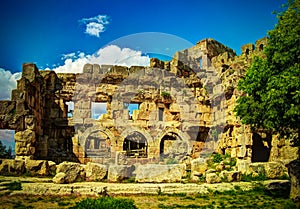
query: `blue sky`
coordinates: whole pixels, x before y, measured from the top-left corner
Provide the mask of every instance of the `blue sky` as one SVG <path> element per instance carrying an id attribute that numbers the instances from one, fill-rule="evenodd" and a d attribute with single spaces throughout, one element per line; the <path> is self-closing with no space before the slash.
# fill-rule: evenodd
<path id="1" fill-rule="evenodd" d="M 219 0 L 201 1 L 189 0 L 181 1 L 175 0 L 171 1 L 161 0 L 144 1 L 132 0 L 125 1 L 101 0 L 72 0 L 12 0 L 0 2 L 0 26 L 1 30 L 0 39 L 0 68 L 14 72 L 21 71 L 22 62 L 35 62 L 39 68 L 44 68 L 63 64 L 62 55 L 80 51 L 86 54 L 92 54 L 109 42 L 126 35 L 143 32 L 160 32 L 175 35 L 189 41 L 194 44 L 201 39 L 211 37 L 234 49 L 239 53 L 241 45 L 252 42 L 264 36 L 268 30 L 273 28 L 277 21 L 272 11 L 279 9 L 282 4 L 287 2 L 282 0 L 255 0 L 249 1 L 231 0 L 223 1 Z M 85 33 L 86 24 L 81 20 L 98 16 L 98 15 L 107 16 L 108 24 L 104 25 L 104 32 L 99 33 L 100 37 L 93 36 Z"/>

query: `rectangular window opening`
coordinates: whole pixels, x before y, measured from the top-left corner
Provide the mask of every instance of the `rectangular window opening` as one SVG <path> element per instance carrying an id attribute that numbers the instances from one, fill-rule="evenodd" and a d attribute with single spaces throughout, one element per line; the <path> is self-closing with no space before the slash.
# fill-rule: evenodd
<path id="1" fill-rule="evenodd" d="M 107 103 L 96 102 L 92 102 L 91 105 L 91 118 L 96 119 L 100 119 L 102 115 L 107 113 Z"/>
<path id="2" fill-rule="evenodd" d="M 158 115 L 158 117 L 159 121 L 163 121 L 163 118 L 164 108 L 159 108 Z"/>
<path id="3" fill-rule="evenodd" d="M 72 118 L 73 117 L 74 107 L 74 102 L 73 101 L 69 101 L 64 103 L 67 105 L 67 116 L 68 118 Z"/>
<path id="4" fill-rule="evenodd" d="M 201 70 L 203 67 L 203 61 L 201 56 L 199 60 L 200 68 Z"/>
<path id="5" fill-rule="evenodd" d="M 139 108 L 139 104 L 137 103 L 130 103 L 127 108 L 128 110 L 130 120 L 132 120 L 133 112 L 134 110 L 138 110 Z"/>

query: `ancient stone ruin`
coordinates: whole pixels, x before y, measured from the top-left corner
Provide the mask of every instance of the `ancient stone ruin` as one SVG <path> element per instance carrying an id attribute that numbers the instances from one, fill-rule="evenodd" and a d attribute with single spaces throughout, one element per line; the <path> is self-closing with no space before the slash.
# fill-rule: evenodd
<path id="1" fill-rule="evenodd" d="M 196 158 L 214 152 L 228 154 L 237 159 L 241 170 L 244 164 L 252 162 L 264 162 L 278 160 L 289 160 L 297 158 L 295 148 L 289 147 L 289 142 L 284 140 L 271 140 L 278 137 L 262 130 L 251 130 L 249 126 L 243 125 L 233 112 L 237 98 L 242 94 L 237 89 L 237 84 L 249 66 L 254 55 L 263 56 L 263 49 L 268 40 L 264 38 L 257 41 L 256 45 L 248 44 L 243 46 L 241 55 L 237 56 L 233 50 L 212 39 L 204 39 L 191 48 L 176 53 L 171 61 L 166 62 L 153 58 L 149 66 L 134 66 L 130 67 L 92 64 L 86 64 L 82 73 L 78 74 L 39 70 L 33 63 L 23 64 L 22 77 L 17 83 L 17 89 L 13 90 L 10 101 L 0 101 L 0 129 L 10 129 L 15 130 L 15 146 L 16 159 L 50 160 L 59 163 L 66 161 L 71 161 L 83 163 L 94 162 L 103 164 L 158 163 L 163 163 L 171 159 L 181 163 L 186 157 Z"/>

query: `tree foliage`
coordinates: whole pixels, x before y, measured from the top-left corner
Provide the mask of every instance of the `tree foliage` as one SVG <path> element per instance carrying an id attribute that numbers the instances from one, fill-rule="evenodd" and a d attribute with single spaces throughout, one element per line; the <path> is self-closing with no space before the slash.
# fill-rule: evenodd
<path id="1" fill-rule="evenodd" d="M 10 159 L 13 158 L 12 153 L 12 148 L 9 146 L 8 150 L 5 145 L 4 146 L 0 140 L 0 158 Z"/>
<path id="2" fill-rule="evenodd" d="M 283 12 L 277 14 L 278 22 L 273 30 L 268 32 L 268 45 L 263 49 L 267 58 L 255 57 L 250 67 L 246 72 L 245 77 L 241 79 L 238 86 L 245 94 L 238 99 L 235 111 L 244 124 L 250 124 L 256 128 L 261 128 L 273 131 L 285 135 L 299 135 L 300 127 L 300 37 L 300 0 L 289 1 Z"/>

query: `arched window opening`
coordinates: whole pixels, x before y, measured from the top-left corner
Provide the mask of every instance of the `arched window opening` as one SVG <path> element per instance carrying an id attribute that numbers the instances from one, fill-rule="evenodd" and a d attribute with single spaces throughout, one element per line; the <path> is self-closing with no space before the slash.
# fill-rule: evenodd
<path id="1" fill-rule="evenodd" d="M 250 54 L 250 50 L 248 49 L 246 49 L 245 54 L 248 55 Z"/>
<path id="2" fill-rule="evenodd" d="M 259 51 L 263 51 L 264 47 L 263 43 L 262 45 L 261 43 L 259 46 Z"/>
<path id="3" fill-rule="evenodd" d="M 160 144 L 160 155 L 161 159 L 165 158 L 166 159 L 172 159 L 179 160 L 183 158 L 183 157 L 187 155 L 188 148 L 188 144 L 180 138 L 177 134 L 173 133 L 168 133 L 162 137 Z"/>
<path id="4" fill-rule="evenodd" d="M 144 135 L 136 131 L 127 136 L 124 141 L 123 144 L 123 151 L 125 151 L 127 156 L 130 157 L 146 158 L 147 156 L 147 150 L 148 146 L 147 141 Z"/>
<path id="5" fill-rule="evenodd" d="M 85 147 L 87 157 L 100 157 L 107 158 L 111 156 L 110 154 L 111 152 L 111 144 L 110 140 L 104 133 L 100 132 L 97 132 L 90 134 L 86 142 Z"/>

